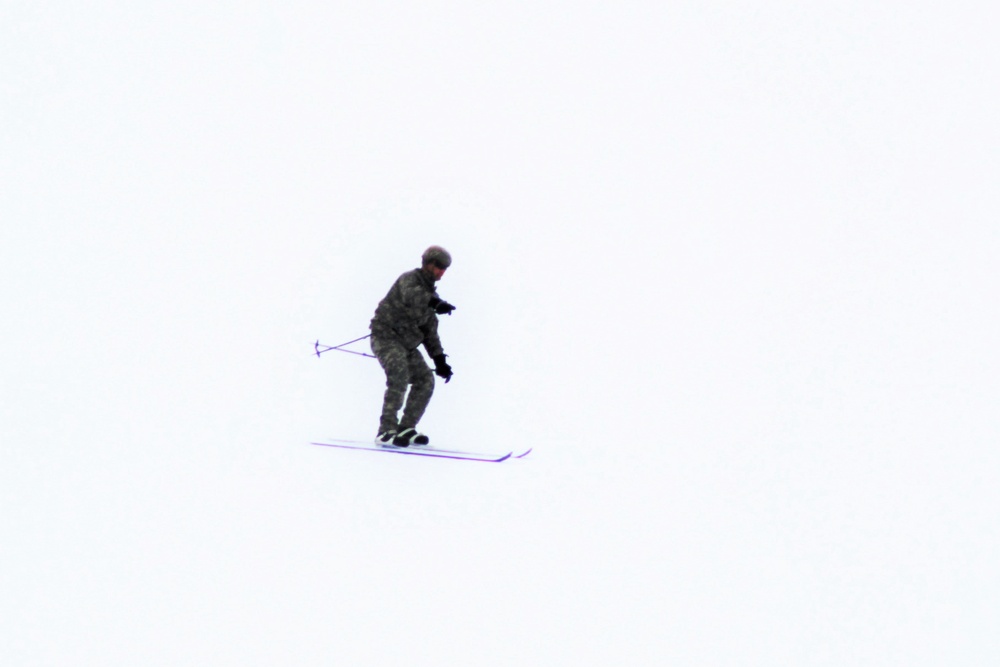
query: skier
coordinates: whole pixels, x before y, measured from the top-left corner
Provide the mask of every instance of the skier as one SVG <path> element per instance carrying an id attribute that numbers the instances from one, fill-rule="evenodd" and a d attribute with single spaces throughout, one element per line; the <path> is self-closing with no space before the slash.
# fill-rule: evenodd
<path id="1" fill-rule="evenodd" d="M 372 350 L 386 374 L 386 387 L 377 438 L 377 443 L 403 446 L 428 444 L 429 438 L 415 430 L 433 394 L 435 379 L 418 347 L 422 344 L 435 365 L 434 372 L 448 383 L 453 374 L 444 354 L 437 330 L 439 314 L 450 314 L 456 308 L 437 296 L 435 283 L 440 280 L 451 263 L 451 255 L 441 246 L 431 246 L 422 254 L 422 267 L 401 274 L 378 305 L 370 325 Z M 398 418 L 399 408 L 403 408 L 402 418 Z M 404 403 L 404 397 L 409 386 L 409 393 Z"/>

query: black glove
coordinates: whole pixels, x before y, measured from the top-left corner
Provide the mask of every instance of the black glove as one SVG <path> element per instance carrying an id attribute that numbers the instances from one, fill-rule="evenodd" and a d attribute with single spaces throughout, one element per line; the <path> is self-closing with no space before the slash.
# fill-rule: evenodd
<path id="1" fill-rule="evenodd" d="M 452 311 L 456 310 L 455 306 L 452 305 L 436 296 L 432 296 L 429 302 L 429 306 L 438 314 L 441 315 L 446 314 L 450 315 Z"/>
<path id="2" fill-rule="evenodd" d="M 446 384 L 449 382 L 453 374 L 451 367 L 446 361 L 446 354 L 441 354 L 432 358 L 435 363 L 435 373 L 440 377 L 444 378 Z"/>

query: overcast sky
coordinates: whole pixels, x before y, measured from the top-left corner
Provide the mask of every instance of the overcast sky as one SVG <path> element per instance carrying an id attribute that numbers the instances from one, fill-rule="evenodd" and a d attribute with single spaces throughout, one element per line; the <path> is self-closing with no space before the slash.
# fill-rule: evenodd
<path id="1" fill-rule="evenodd" d="M 0 2 L 0 500 L 0 651 L 4 664 L 281 665 L 995 665 L 1000 659 L 998 380 L 997 268 L 1000 234 L 997 11 L 982 3 L 502 2 Z M 309 447 L 311 440 L 374 437 L 385 378 L 374 361 L 351 355 L 310 356 L 315 339 L 331 346 L 363 335 L 384 291 L 434 243 L 455 256 L 438 292 L 459 309 L 439 326 L 455 379 L 438 387 L 421 427 L 436 444 L 485 451 L 536 448 L 531 457 L 494 466 Z"/>

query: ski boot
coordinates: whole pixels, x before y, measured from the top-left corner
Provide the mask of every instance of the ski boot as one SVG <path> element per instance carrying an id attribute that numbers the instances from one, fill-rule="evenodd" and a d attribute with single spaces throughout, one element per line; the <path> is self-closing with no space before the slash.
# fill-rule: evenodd
<path id="1" fill-rule="evenodd" d="M 399 431 L 392 440 L 392 444 L 399 447 L 406 447 L 412 445 L 426 445 L 430 442 L 428 436 L 417 432 L 413 427 L 405 428 Z"/>

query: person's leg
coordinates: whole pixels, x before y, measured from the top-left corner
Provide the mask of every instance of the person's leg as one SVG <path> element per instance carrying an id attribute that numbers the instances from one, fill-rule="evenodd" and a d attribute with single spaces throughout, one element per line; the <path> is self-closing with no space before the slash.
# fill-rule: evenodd
<path id="1" fill-rule="evenodd" d="M 403 345 L 395 341 L 378 339 L 372 336 L 371 343 L 372 350 L 386 374 L 386 389 L 384 395 L 379 427 L 379 434 L 396 432 L 398 428 L 398 413 L 403 404 L 410 376 L 408 355 Z"/>
<path id="2" fill-rule="evenodd" d="M 433 374 L 419 350 L 412 350 L 407 357 L 407 364 L 409 376 L 410 390 L 399 426 L 400 431 L 406 428 L 415 428 L 425 412 L 434 390 L 435 380 Z"/>

